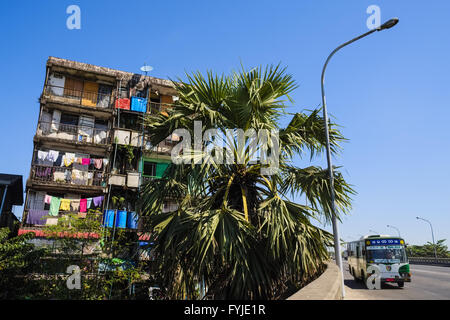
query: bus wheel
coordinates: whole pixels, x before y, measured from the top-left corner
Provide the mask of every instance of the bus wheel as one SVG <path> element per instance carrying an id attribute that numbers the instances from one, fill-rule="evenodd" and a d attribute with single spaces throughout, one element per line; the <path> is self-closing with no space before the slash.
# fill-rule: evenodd
<path id="1" fill-rule="evenodd" d="M 396 283 L 398 284 L 398 287 L 403 288 L 404 286 L 404 282 L 403 281 L 401 282 Z"/>
<path id="2" fill-rule="evenodd" d="M 355 273 L 355 271 L 352 267 L 352 274 L 355 281 L 358 281 L 359 280 Z"/>

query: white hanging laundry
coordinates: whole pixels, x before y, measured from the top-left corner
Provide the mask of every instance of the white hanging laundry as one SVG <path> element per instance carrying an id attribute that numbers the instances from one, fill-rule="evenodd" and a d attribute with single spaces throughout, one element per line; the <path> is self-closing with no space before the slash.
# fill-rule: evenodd
<path id="1" fill-rule="evenodd" d="M 106 130 L 102 130 L 100 131 L 96 129 L 96 133 L 94 137 L 94 143 L 100 144 L 101 143 L 107 138 L 107 132 Z"/>
<path id="2" fill-rule="evenodd" d="M 53 174 L 53 178 L 55 182 L 65 182 L 66 177 L 65 172 L 54 172 Z"/>
<path id="3" fill-rule="evenodd" d="M 48 156 L 48 151 L 43 151 L 39 150 L 37 156 L 39 160 L 44 161 L 45 161 Z"/>
<path id="4" fill-rule="evenodd" d="M 54 162 L 58 159 L 59 153 L 59 151 L 51 150 L 49 150 L 47 158 L 47 160 L 53 163 Z"/>
<path id="5" fill-rule="evenodd" d="M 75 153 L 70 153 L 66 152 L 62 159 L 62 163 L 61 166 L 68 166 L 70 165 L 74 162 L 75 158 Z"/>

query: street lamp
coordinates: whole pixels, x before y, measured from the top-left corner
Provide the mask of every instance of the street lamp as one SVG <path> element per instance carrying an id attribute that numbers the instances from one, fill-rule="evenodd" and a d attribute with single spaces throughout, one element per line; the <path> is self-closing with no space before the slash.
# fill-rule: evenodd
<path id="1" fill-rule="evenodd" d="M 401 235 L 399 229 L 397 227 L 389 225 L 386 226 L 392 228 L 393 228 L 397 230 L 399 237 L 401 237 Z"/>
<path id="2" fill-rule="evenodd" d="M 328 118 L 326 104 L 324 85 L 324 79 L 326 68 L 332 56 L 340 49 L 376 31 L 380 31 L 391 28 L 397 24 L 399 20 L 398 18 L 393 18 L 378 27 L 367 32 L 339 46 L 330 53 L 323 67 L 321 78 L 321 91 L 322 95 L 323 117 L 325 131 L 327 163 L 329 172 L 330 192 L 331 200 L 332 220 L 334 240 L 336 263 L 339 267 L 341 272 L 341 278 L 342 296 L 345 297 L 344 280 L 343 269 L 341 256 L 339 242 L 339 233 L 336 214 L 334 186 L 334 179 L 331 156 L 330 144 L 329 139 Z"/>
<path id="3" fill-rule="evenodd" d="M 434 234 L 432 225 L 430 221 L 420 217 L 416 217 L 416 219 L 422 220 L 428 222 L 430 226 L 432 235 L 433 246 L 434 250 L 435 260 L 437 260 L 437 255 L 435 242 L 434 238 Z"/>

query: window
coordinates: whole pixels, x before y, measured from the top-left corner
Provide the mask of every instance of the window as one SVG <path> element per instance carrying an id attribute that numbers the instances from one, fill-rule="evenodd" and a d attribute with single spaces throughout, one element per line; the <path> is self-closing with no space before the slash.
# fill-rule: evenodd
<path id="1" fill-rule="evenodd" d="M 152 94 L 150 98 L 150 113 L 155 114 L 157 114 L 160 110 L 160 96 L 155 96 L 157 95 Z"/>
<path id="2" fill-rule="evenodd" d="M 140 131 L 142 130 L 142 126 L 141 122 L 138 117 L 132 114 L 126 114 L 124 113 L 120 115 L 119 126 L 119 128 L 123 128 L 130 129 L 136 131 Z"/>
<path id="3" fill-rule="evenodd" d="M 369 246 L 367 252 L 367 261 L 371 263 L 402 263 L 407 262 L 405 250 L 402 246 Z"/>
<path id="4" fill-rule="evenodd" d="M 155 163 L 157 162 L 148 161 L 144 161 L 143 168 L 143 175 L 145 176 L 149 176 L 159 178 L 161 178 L 169 165 L 169 163 L 161 162 Z"/>
<path id="5" fill-rule="evenodd" d="M 112 87 L 107 85 L 99 84 L 97 106 L 104 108 L 108 108 L 110 103 L 110 99 L 112 91 Z"/>
<path id="6" fill-rule="evenodd" d="M 83 85 L 84 87 L 83 81 L 77 79 L 71 78 L 67 78 L 65 79 L 64 88 L 64 96 L 75 98 L 81 98 L 83 90 Z"/>
<path id="7" fill-rule="evenodd" d="M 128 98 L 129 96 L 128 91 L 129 91 L 127 87 L 120 87 L 119 90 L 118 94 L 118 98 Z"/>
<path id="8" fill-rule="evenodd" d="M 144 161 L 143 175 L 146 176 L 156 176 L 156 168 L 157 164 L 154 162 L 152 162 Z"/>
<path id="9" fill-rule="evenodd" d="M 60 125 L 59 127 L 60 131 L 71 133 L 76 133 L 77 131 L 77 127 L 79 119 L 80 118 L 76 115 L 67 114 L 63 113 L 62 115 L 61 113 Z"/>
<path id="10" fill-rule="evenodd" d="M 102 130 L 107 130 L 108 128 L 108 122 L 107 120 L 95 119 L 94 127 L 97 129 Z"/>
<path id="11" fill-rule="evenodd" d="M 135 93 L 134 97 L 135 96 L 137 97 L 146 98 L 147 96 L 147 90 L 143 89 L 145 90 L 137 90 L 136 88 Z"/>
<path id="12" fill-rule="evenodd" d="M 76 115 L 67 114 L 63 113 L 61 116 L 60 123 L 62 124 L 73 125 L 77 125 L 78 123 L 78 118 L 80 118 Z"/>

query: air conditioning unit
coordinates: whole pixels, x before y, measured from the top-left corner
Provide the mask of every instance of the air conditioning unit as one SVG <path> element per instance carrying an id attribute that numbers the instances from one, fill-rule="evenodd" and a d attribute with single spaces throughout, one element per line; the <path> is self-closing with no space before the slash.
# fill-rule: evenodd
<path id="1" fill-rule="evenodd" d="M 138 188 L 139 186 L 139 180 L 140 174 L 136 172 L 128 172 L 127 175 L 127 186 L 133 188 Z"/>
<path id="2" fill-rule="evenodd" d="M 120 144 L 125 145 L 129 145 L 130 143 L 131 135 L 131 131 L 118 129 L 115 129 L 114 136 L 114 142 Z"/>
<path id="3" fill-rule="evenodd" d="M 126 180 L 126 175 L 112 174 L 111 174 L 108 182 L 110 185 L 125 186 Z"/>

